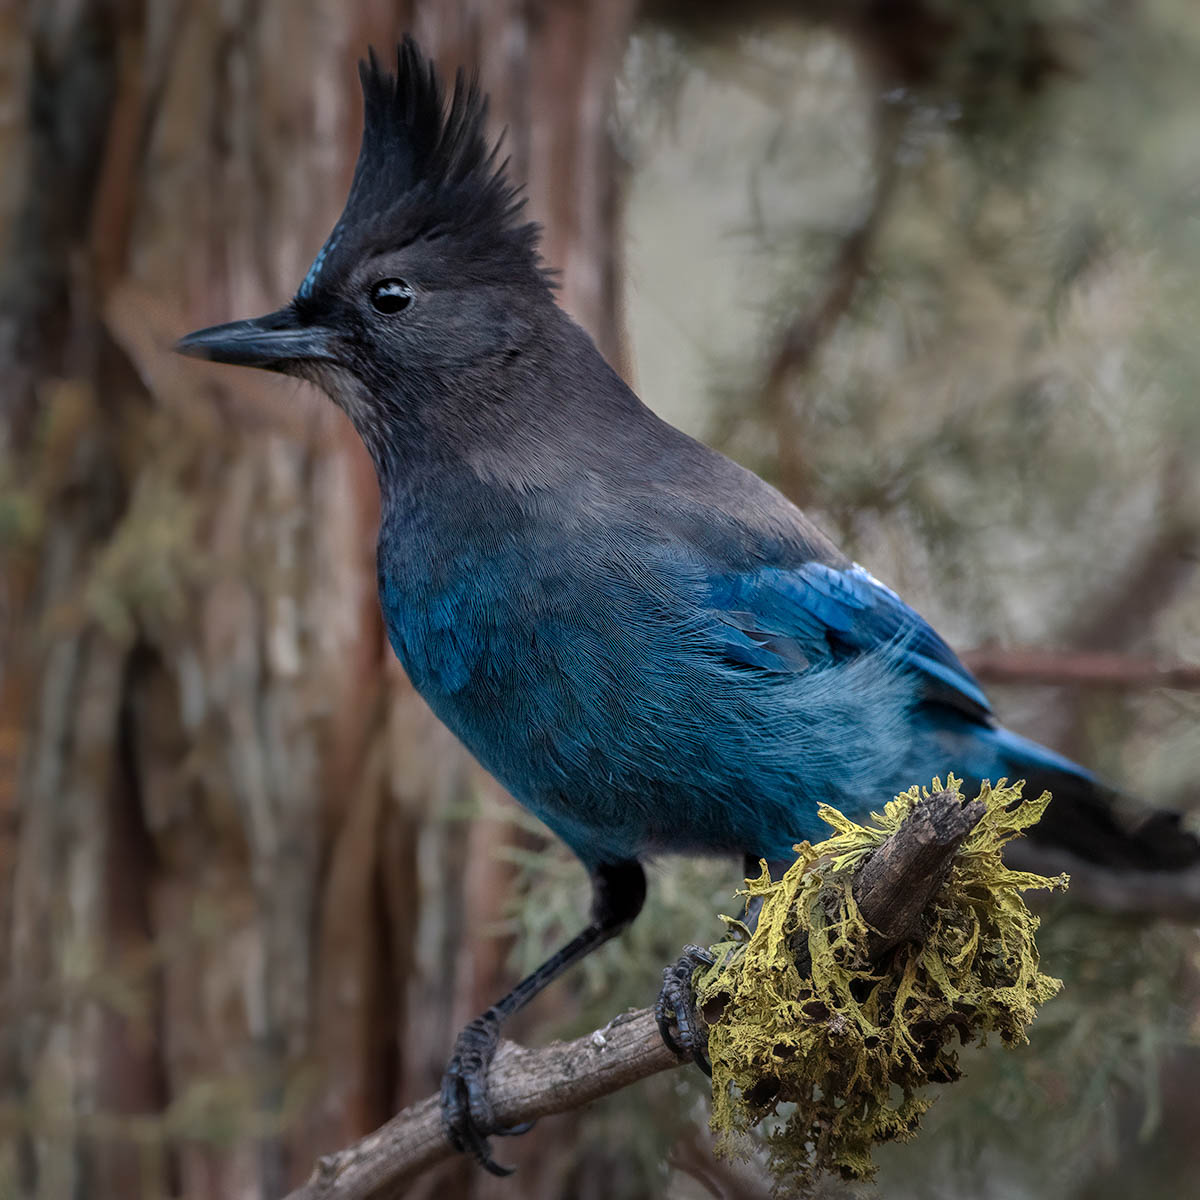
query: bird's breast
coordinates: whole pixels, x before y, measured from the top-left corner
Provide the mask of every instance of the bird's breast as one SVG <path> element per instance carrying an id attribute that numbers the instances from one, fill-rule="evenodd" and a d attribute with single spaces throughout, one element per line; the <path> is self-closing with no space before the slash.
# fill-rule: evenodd
<path id="1" fill-rule="evenodd" d="M 437 701 L 445 701 L 465 691 L 475 677 L 494 638 L 490 636 L 494 618 L 494 601 L 464 579 L 435 589 L 381 569 L 379 583 L 380 602 L 391 646 L 416 688 L 437 708 Z"/>

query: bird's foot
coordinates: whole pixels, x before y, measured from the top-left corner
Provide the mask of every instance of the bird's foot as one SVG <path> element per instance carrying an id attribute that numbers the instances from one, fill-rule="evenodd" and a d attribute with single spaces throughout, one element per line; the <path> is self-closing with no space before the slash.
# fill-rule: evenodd
<path id="1" fill-rule="evenodd" d="M 487 1171 L 496 1176 L 509 1176 L 516 1169 L 498 1163 L 493 1159 L 487 1139 L 489 1135 L 508 1136 L 524 1133 L 533 1126 L 531 1122 L 510 1128 L 498 1128 L 493 1110 L 487 1095 L 487 1080 L 489 1068 L 499 1042 L 500 1021 L 489 1012 L 467 1024 L 456 1040 L 454 1052 L 443 1076 L 440 1103 L 442 1127 L 448 1141 L 458 1151 L 468 1153 Z"/>
<path id="2" fill-rule="evenodd" d="M 655 1005 L 655 1017 L 661 1037 L 668 1048 L 680 1058 L 694 1061 L 711 1078 L 712 1069 L 708 1054 L 707 1026 L 696 1010 L 692 981 L 695 971 L 702 966 L 711 966 L 715 960 L 707 950 L 694 945 L 688 945 L 676 963 L 663 970 L 663 985 Z"/>

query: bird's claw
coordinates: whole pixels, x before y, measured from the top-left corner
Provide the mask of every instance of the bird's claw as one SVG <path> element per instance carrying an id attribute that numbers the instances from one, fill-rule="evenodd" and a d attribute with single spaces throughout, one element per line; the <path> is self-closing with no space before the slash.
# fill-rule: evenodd
<path id="1" fill-rule="evenodd" d="M 711 1077 L 712 1069 L 707 1050 L 708 1046 L 707 1027 L 696 1010 L 692 982 L 695 971 L 702 966 L 711 966 L 715 960 L 707 950 L 694 945 L 688 945 L 678 961 L 663 970 L 663 985 L 655 1005 L 655 1017 L 661 1037 L 668 1048 L 680 1058 L 693 1060 L 707 1076 Z"/>
<path id="2" fill-rule="evenodd" d="M 525 1132 L 532 1126 L 532 1122 L 505 1129 L 497 1128 L 494 1112 L 487 1095 L 488 1070 L 499 1041 L 499 1021 L 486 1014 L 465 1027 L 456 1040 L 455 1049 L 443 1076 L 440 1102 L 442 1126 L 447 1139 L 456 1150 L 470 1154 L 480 1166 L 493 1175 L 504 1176 L 512 1174 L 515 1168 L 498 1163 L 492 1158 L 488 1141 L 489 1135 L 508 1136 Z"/>

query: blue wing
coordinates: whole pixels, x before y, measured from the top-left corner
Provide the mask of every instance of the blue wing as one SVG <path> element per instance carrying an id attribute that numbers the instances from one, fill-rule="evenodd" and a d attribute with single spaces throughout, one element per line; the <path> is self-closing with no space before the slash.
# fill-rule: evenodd
<path id="1" fill-rule="evenodd" d="M 844 569 L 813 561 L 794 568 L 763 567 L 714 581 L 710 597 L 722 632 L 726 657 L 740 665 L 775 672 L 792 672 L 831 663 L 893 645 L 901 662 L 920 677 L 925 697 L 947 704 L 976 719 L 991 722 L 991 707 L 979 684 L 942 639 L 919 614 L 857 564 Z"/>

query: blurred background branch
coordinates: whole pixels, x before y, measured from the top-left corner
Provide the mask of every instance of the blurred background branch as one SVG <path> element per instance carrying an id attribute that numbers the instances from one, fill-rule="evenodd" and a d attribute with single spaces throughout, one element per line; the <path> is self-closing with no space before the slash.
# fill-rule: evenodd
<path id="1" fill-rule="evenodd" d="M 1121 654 L 1100 652 L 1058 652 L 1011 647 L 1007 648 L 983 648 L 964 653 L 963 660 L 981 681 L 1008 684 L 1075 685 L 1134 689 L 1158 687 L 1185 690 L 1200 689 L 1200 666 L 1183 663 L 1162 663 Z"/>

